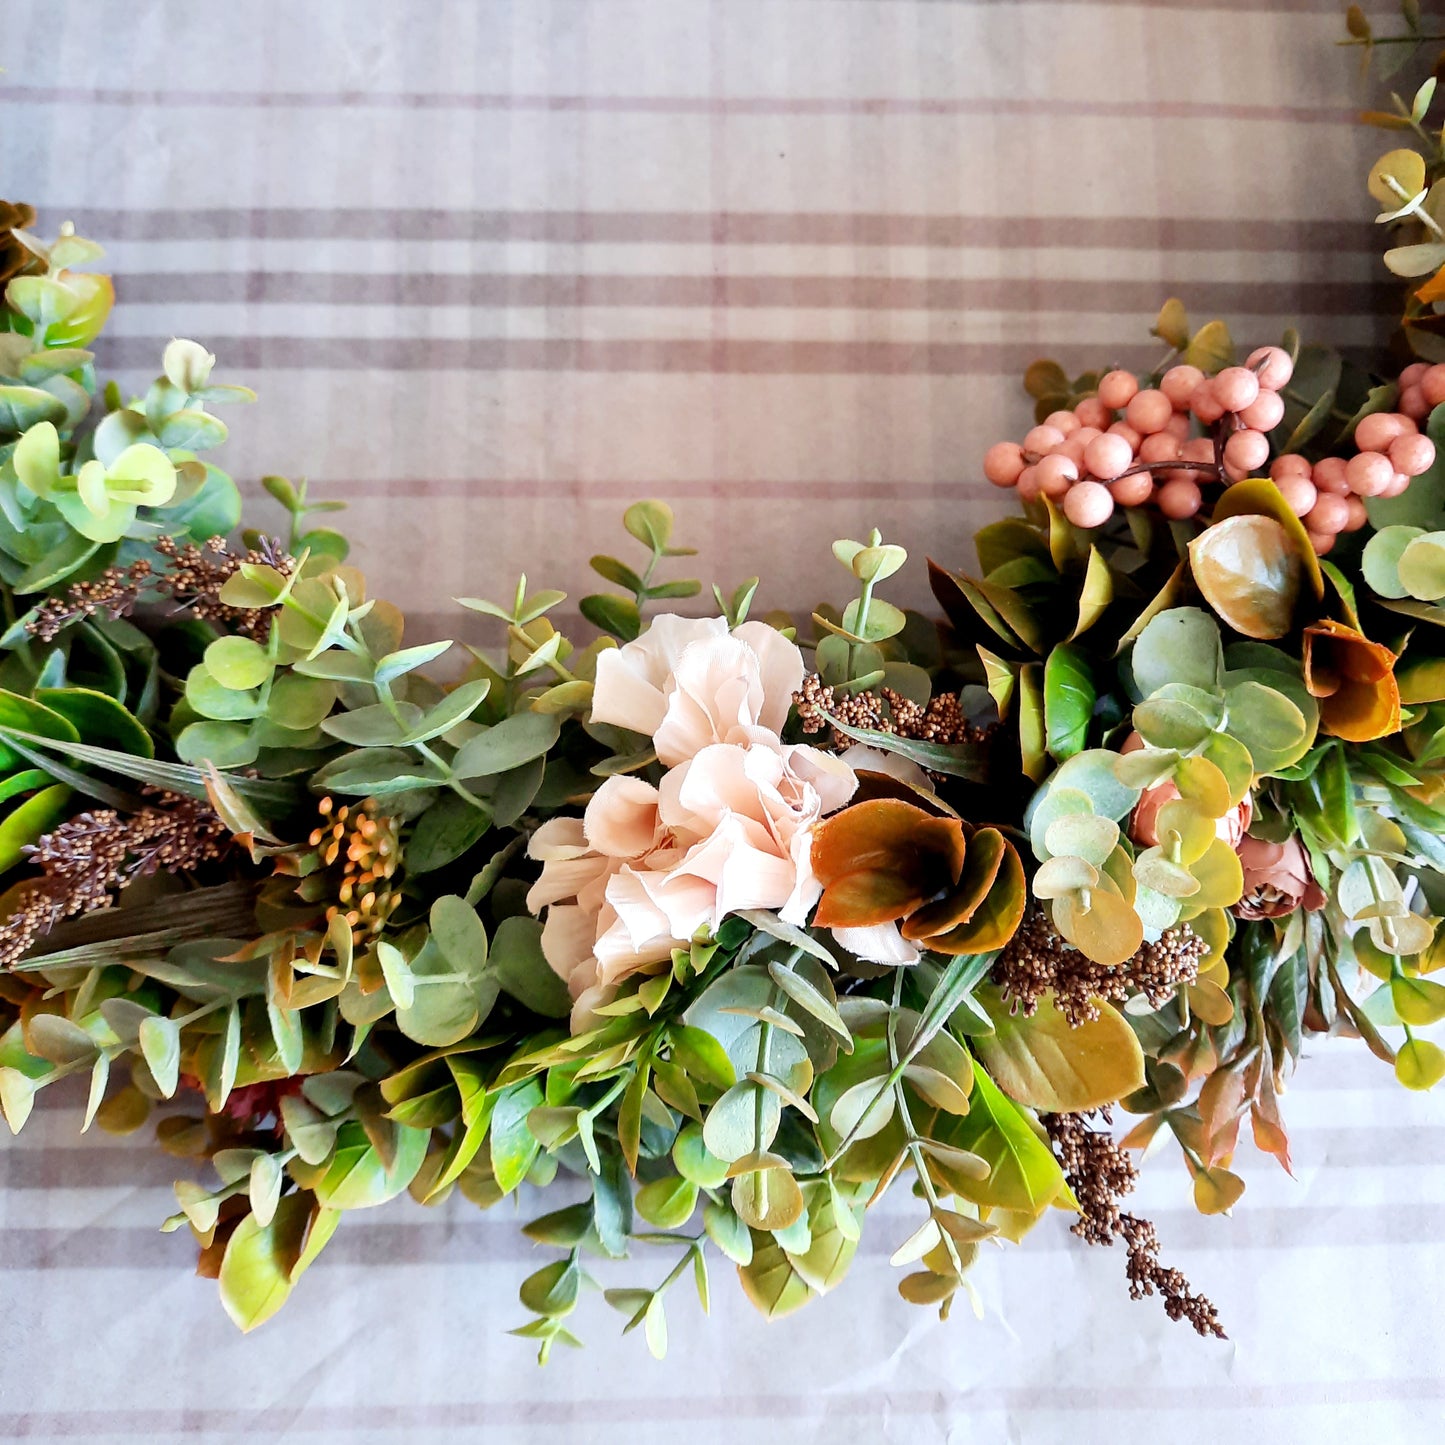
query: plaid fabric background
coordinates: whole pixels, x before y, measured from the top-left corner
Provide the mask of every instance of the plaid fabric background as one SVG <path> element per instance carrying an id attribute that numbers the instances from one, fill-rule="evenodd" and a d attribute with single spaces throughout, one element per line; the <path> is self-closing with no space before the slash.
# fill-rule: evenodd
<path id="1" fill-rule="evenodd" d="M 1222 314 L 1252 344 L 1296 322 L 1307 335 L 1351 346 L 1374 342 L 1380 269 L 1361 177 L 1379 143 L 1352 121 L 1355 81 L 1332 0 L 450 0 L 450 4 L 7 0 L 0 18 L 0 193 L 39 205 L 44 232 L 66 219 L 108 246 L 121 299 L 101 363 L 139 389 L 173 333 L 197 337 L 219 355 L 218 375 L 259 389 L 221 459 L 254 496 L 257 476 L 280 470 L 352 505 L 345 521 L 373 587 L 412 614 L 412 641 L 469 631 L 451 596 L 507 592 L 516 571 L 583 588 L 588 555 L 625 546 L 616 517 L 637 496 L 670 499 L 705 580 L 763 576 L 762 605 L 803 610 L 844 590 L 826 544 L 875 524 L 922 556 L 971 562 L 970 533 L 1001 505 L 978 475 L 982 449 L 1028 424 L 1017 376 L 1041 352 L 1072 366 L 1155 357 L 1147 329 L 1163 296 L 1181 294 L 1196 320 Z M 393 1207 L 349 1219 L 280 1319 L 242 1340 L 189 1269 L 189 1242 L 156 1233 L 177 1166 L 139 1140 L 77 1139 L 78 1105 L 42 1107 L 21 1139 L 0 1144 L 0 1438 L 726 1442 L 734 1439 L 1114 1442 L 1123 1435 L 1320 1442 L 1420 1440 L 1445 1407 L 1433 1313 L 1445 1281 L 1445 1163 L 1440 1102 L 1406 1096 L 1364 1051 L 1325 1049 L 1288 1100 L 1299 1179 L 1241 1149 L 1250 1191 L 1231 1220 L 1196 1217 L 1178 1159 L 1159 1159 L 1141 1192 L 1172 1261 L 1217 1301 L 1234 1342 L 1208 1345 L 1126 1295 L 1119 1252 L 1084 1250 L 1057 1220 L 977 1273 L 987 1316 L 943 1325 L 898 1301 L 886 1255 L 911 1229 L 911 1200 L 896 1190 L 845 1285 L 792 1320 L 767 1328 L 721 1277 L 710 1323 L 679 1293 L 668 1362 L 656 1365 L 597 1300 L 583 1314 L 590 1349 L 539 1372 L 504 1329 L 524 1319 L 514 1293 L 534 1258 L 511 1209 Z"/>

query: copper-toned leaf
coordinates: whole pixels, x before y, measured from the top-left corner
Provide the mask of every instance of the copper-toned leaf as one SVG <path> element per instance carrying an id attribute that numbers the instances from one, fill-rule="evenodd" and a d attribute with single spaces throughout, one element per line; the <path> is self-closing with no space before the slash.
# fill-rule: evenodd
<path id="1" fill-rule="evenodd" d="M 957 885 L 947 897 L 919 908 L 903 925 L 902 934 L 910 940 L 921 940 L 946 931 L 970 919 L 986 897 L 1000 869 L 1008 844 L 998 830 L 986 828 L 977 832 L 967 843 L 963 870 Z"/>
<path id="2" fill-rule="evenodd" d="M 1291 628 L 1303 568 L 1302 557 L 1294 538 L 1280 523 L 1267 516 L 1241 514 L 1214 523 L 1188 544 L 1192 575 L 1211 608 L 1228 625 L 1249 638 L 1269 640 L 1284 636 Z"/>
<path id="3" fill-rule="evenodd" d="M 1004 839 L 1004 849 L 999 868 L 986 896 L 967 921 L 945 933 L 929 937 L 927 947 L 934 952 L 957 955 L 986 953 L 1001 948 L 1013 937 L 1021 922 L 1027 898 L 1026 877 L 1016 849 Z"/>
<path id="4" fill-rule="evenodd" d="M 1241 481 L 1227 488 L 1213 508 L 1212 521 L 1216 524 L 1236 515 L 1259 515 L 1269 517 L 1278 522 L 1291 537 L 1317 599 L 1322 599 L 1325 593 L 1324 582 L 1317 555 L 1302 522 L 1289 506 L 1273 482 L 1265 478 L 1254 478 Z"/>
<path id="5" fill-rule="evenodd" d="M 1305 684 L 1311 695 L 1320 700 L 1321 725 L 1324 731 L 1349 741 L 1362 742 L 1392 735 L 1401 729 L 1400 691 L 1393 670 L 1396 657 L 1388 648 L 1333 620 L 1327 619 L 1304 629 L 1302 662 Z"/>
<path id="6" fill-rule="evenodd" d="M 879 799 L 843 809 L 818 827 L 812 845 L 812 867 L 824 889 L 814 921 L 822 927 L 865 927 L 900 919 L 956 885 L 964 865 L 965 843 L 962 825 L 957 819 L 936 817 L 913 805 L 896 799 Z"/>
<path id="7" fill-rule="evenodd" d="M 1203 1145 L 1201 1155 L 1206 1165 L 1228 1160 L 1233 1154 L 1247 1103 L 1244 1072 L 1239 1068 L 1216 1070 L 1205 1082 L 1200 1091 L 1196 1104 L 1203 1126 Z"/>
<path id="8" fill-rule="evenodd" d="M 957 812 L 939 796 L 924 786 L 865 767 L 855 769 L 859 785 L 850 802 L 851 806 L 880 799 L 893 799 L 910 803 L 935 816 L 957 818 Z"/>

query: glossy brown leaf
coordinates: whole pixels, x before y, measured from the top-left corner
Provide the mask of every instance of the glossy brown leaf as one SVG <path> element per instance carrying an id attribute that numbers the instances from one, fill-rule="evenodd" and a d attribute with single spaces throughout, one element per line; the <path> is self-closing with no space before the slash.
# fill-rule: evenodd
<path id="1" fill-rule="evenodd" d="M 1212 609 L 1226 624 L 1247 637 L 1266 641 L 1281 637 L 1290 631 L 1301 584 L 1303 561 L 1294 538 L 1279 522 L 1268 516 L 1241 514 L 1214 523 L 1188 544 L 1192 576 Z"/>
<path id="2" fill-rule="evenodd" d="M 824 888 L 814 922 L 823 927 L 863 927 L 899 920 L 957 885 L 965 861 L 965 840 L 960 820 L 933 816 L 913 804 L 886 798 L 847 807 L 819 826 L 812 844 L 812 868 Z"/>
<path id="3" fill-rule="evenodd" d="M 893 799 L 909 803 L 934 816 L 957 818 L 957 812 L 934 793 L 926 788 L 886 773 L 878 772 L 865 768 L 857 768 L 858 788 L 850 801 L 852 806 L 881 799 Z"/>
<path id="4" fill-rule="evenodd" d="M 1266 478 L 1253 478 L 1238 482 L 1226 489 L 1213 509 L 1212 518 L 1214 525 L 1238 515 L 1257 515 L 1273 518 L 1291 538 L 1302 563 L 1304 573 L 1317 599 L 1323 599 L 1325 592 L 1324 579 L 1317 555 L 1302 522 L 1289 506 L 1273 482 Z"/>
<path id="5" fill-rule="evenodd" d="M 980 830 L 967 841 L 964 866 L 957 885 L 945 898 L 923 906 L 908 918 L 902 929 L 903 935 L 910 940 L 921 940 L 946 931 L 969 920 L 987 896 L 1002 863 L 1008 844 L 997 830 L 989 828 Z"/>
<path id="6" fill-rule="evenodd" d="M 927 947 L 933 951 L 953 955 L 983 953 L 1002 948 L 1013 936 L 1021 923 L 1027 897 L 1026 879 L 1021 861 L 1013 845 L 1004 839 L 1004 850 L 998 871 L 986 896 L 967 921 L 945 933 L 929 937 Z"/>
<path id="7" fill-rule="evenodd" d="M 1401 727 L 1400 691 L 1393 670 L 1397 656 L 1382 644 L 1374 642 L 1341 623 L 1327 619 L 1304 629 L 1302 666 L 1308 692 L 1320 701 L 1321 730 L 1349 741 L 1362 742 L 1395 734 Z"/>

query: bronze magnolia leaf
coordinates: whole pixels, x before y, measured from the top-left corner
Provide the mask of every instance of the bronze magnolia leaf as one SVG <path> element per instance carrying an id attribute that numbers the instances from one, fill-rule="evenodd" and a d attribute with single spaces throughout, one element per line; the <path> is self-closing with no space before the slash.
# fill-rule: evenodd
<path id="1" fill-rule="evenodd" d="M 1278 639 L 1290 631 L 1301 584 L 1303 561 L 1296 544 L 1283 525 L 1269 516 L 1242 513 L 1213 524 L 1188 544 L 1193 577 L 1211 608 L 1226 624 L 1247 637 L 1260 640 Z"/>

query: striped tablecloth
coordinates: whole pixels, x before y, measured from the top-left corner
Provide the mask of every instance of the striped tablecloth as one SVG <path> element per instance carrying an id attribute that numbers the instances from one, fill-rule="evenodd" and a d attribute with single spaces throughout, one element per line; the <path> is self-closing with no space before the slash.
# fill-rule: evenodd
<path id="1" fill-rule="evenodd" d="M 181 3 L 168 0 L 6 0 L 0 22 L 0 193 L 37 203 L 47 231 L 66 218 L 108 245 L 121 299 L 101 363 L 140 388 L 171 334 L 196 336 L 261 394 L 223 456 L 243 484 L 279 470 L 352 503 L 347 525 L 374 588 L 412 613 L 415 640 L 465 628 L 449 598 L 508 591 L 516 570 L 575 588 L 629 499 L 671 499 L 706 579 L 763 574 L 762 603 L 801 611 L 844 590 L 826 543 L 877 526 L 921 555 L 968 561 L 968 536 L 1000 503 L 978 479 L 983 447 L 1027 425 L 1018 373 L 1040 352 L 1073 366 L 1153 357 L 1147 326 L 1170 292 L 1254 342 L 1290 324 L 1340 345 L 1372 344 L 1382 276 L 1361 178 L 1378 142 L 1351 121 L 1364 90 L 1341 52 L 1336 0 L 486 0 Z M 1370 1058 L 1329 1048 L 1290 1097 L 1299 1181 L 1246 1155 L 1250 1191 L 1233 1220 L 1194 1217 L 1178 1161 L 1160 1160 L 1143 1191 L 1166 1250 L 1219 1305 L 1234 1341 L 1208 1345 L 1125 1294 L 1120 1255 L 1078 1247 L 1060 1224 L 978 1272 L 987 1317 L 942 1325 L 896 1300 L 886 1254 L 907 1230 L 907 1199 L 890 1199 L 846 1285 L 790 1322 L 765 1328 L 732 1289 L 715 1288 L 714 1320 L 674 1308 L 670 1359 L 656 1365 L 598 1303 L 585 1319 L 591 1347 L 538 1373 L 508 1328 L 531 1253 L 510 1210 L 392 1208 L 349 1220 L 281 1318 L 246 1340 L 233 1334 L 179 1236 L 156 1235 L 174 1166 L 137 1141 L 76 1140 L 77 1111 L 47 1108 L 0 1155 L 0 1438 L 727 1442 L 732 1439 L 1112 1442 L 1125 1435 L 1234 1440 L 1251 1427 L 1280 1442 L 1428 1440 L 1445 1407 L 1435 1311 L 1445 1282 L 1445 1163 L 1440 1102 L 1405 1096 Z"/>

